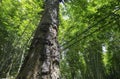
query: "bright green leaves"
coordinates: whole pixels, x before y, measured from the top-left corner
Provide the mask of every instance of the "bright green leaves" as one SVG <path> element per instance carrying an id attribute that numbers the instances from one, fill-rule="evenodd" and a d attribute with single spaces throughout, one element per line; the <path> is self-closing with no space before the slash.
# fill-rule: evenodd
<path id="1" fill-rule="evenodd" d="M 120 24 L 120 16 L 119 18 L 120 12 L 119 14 L 120 8 L 120 2 L 117 0 L 92 0 L 71 0 L 67 3 L 66 4 L 66 10 L 61 10 L 63 14 L 63 17 L 66 16 L 70 17 L 67 19 L 61 19 L 62 27 L 60 27 L 60 31 L 59 33 L 63 57 L 65 59 L 62 59 L 63 63 L 61 63 L 61 70 L 63 78 L 69 79 L 73 79 L 72 75 L 74 75 L 74 78 L 81 79 L 103 79 L 110 78 L 113 74 L 116 79 L 117 79 L 119 75 L 119 58 L 118 60 L 119 55 L 120 54 L 116 53 L 120 51 L 116 49 L 120 49 L 119 44 L 120 46 L 119 42 L 120 36 L 119 38 L 120 32 L 119 26 Z M 104 52 L 103 47 L 107 49 Z M 113 39 L 115 43 L 112 43 Z M 73 73 L 74 70 L 77 73 Z M 70 76 L 63 75 L 66 74 Z M 81 55 L 79 55 L 79 51 Z M 80 60 L 80 62 L 77 61 Z M 73 66 L 72 67 L 72 68 L 69 67 Z M 79 76 L 76 75 L 80 74 L 79 75 Z M 81 70 L 81 74 L 80 72 Z M 116 76 L 115 74 L 116 72 Z"/>
<path id="2" fill-rule="evenodd" d="M 2 0 L 2 2 L 0 4 L 0 38 L 1 36 L 0 43 L 0 74 L 0 78 L 10 77 L 11 76 L 15 76 L 19 70 L 19 68 L 20 68 L 24 58 L 24 54 L 25 56 L 26 54 L 25 52 L 27 51 L 30 44 L 30 41 L 33 35 L 35 29 L 39 22 L 41 16 L 40 12 L 43 11 L 43 7 L 42 9 L 43 4 L 43 0 L 40 0 L 39 2 L 36 0 L 32 1 L 34 0 Z"/>

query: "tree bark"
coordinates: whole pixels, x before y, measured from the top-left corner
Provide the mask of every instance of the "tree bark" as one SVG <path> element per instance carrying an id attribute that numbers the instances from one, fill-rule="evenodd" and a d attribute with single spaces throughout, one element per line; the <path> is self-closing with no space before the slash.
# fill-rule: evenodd
<path id="1" fill-rule="evenodd" d="M 18 79 L 59 79 L 60 75 L 59 68 L 59 63 L 60 57 L 59 48 L 57 40 L 58 26 L 59 23 L 58 22 L 59 4 L 59 0 L 45 0 L 45 9 L 39 25 L 38 24 L 38 28 L 37 28 L 33 39 L 29 50 L 28 53 L 28 54 L 25 59 L 20 71 L 17 77 L 15 78 Z"/>

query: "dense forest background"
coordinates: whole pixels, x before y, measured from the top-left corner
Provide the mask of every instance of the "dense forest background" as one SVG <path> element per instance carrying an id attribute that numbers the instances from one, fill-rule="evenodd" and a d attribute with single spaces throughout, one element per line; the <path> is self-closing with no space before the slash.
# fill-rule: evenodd
<path id="1" fill-rule="evenodd" d="M 59 40 L 61 51 L 61 58 L 60 67 L 61 75 L 61 79 L 120 79 L 120 1 L 118 0 L 65 0 L 64 3 L 60 3 L 59 20 Z M 0 0 L 0 79 L 3 78 L 14 79 L 19 72 L 22 64 L 27 53 L 36 28 L 41 18 L 44 8 L 43 4 L 44 0 Z"/>

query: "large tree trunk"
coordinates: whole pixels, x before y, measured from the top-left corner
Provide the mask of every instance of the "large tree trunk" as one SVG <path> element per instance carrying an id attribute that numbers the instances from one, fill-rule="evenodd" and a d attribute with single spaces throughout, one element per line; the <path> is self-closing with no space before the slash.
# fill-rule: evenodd
<path id="1" fill-rule="evenodd" d="M 60 57 L 59 48 L 57 40 L 58 24 L 58 18 L 59 4 L 59 0 L 45 0 L 45 9 L 39 25 L 37 29 L 31 44 L 30 49 L 27 56 L 26 57 L 24 62 L 18 75 L 16 79 L 59 79 L 60 72 L 59 71 L 59 61 Z"/>

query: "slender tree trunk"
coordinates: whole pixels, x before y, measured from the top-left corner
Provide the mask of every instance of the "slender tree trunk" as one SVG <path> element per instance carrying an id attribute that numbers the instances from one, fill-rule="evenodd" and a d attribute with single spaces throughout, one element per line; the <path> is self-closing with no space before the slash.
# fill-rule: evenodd
<path id="1" fill-rule="evenodd" d="M 57 40 L 58 24 L 58 18 L 59 4 L 59 0 L 45 0 L 45 9 L 39 25 L 37 29 L 31 44 L 30 49 L 27 56 L 26 57 L 24 62 L 18 75 L 16 79 L 59 79 L 60 72 L 59 71 L 59 63 L 60 57 L 59 48 Z"/>
<path id="2" fill-rule="evenodd" d="M 75 72 L 73 70 L 71 73 L 71 78 L 74 79 L 75 79 Z"/>

